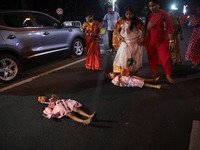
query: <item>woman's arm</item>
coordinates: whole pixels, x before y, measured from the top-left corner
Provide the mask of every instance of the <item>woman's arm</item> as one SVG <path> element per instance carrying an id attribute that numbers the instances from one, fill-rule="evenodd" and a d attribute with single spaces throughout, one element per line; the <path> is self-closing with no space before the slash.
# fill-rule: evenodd
<path id="1" fill-rule="evenodd" d="M 169 42 L 169 46 L 172 51 L 174 49 L 174 45 L 173 32 L 173 28 L 171 20 L 169 15 L 167 14 L 165 14 L 165 19 L 166 27 L 166 31 L 168 35 Z"/>
<path id="2" fill-rule="evenodd" d="M 82 34 L 86 36 L 87 36 L 86 29 L 87 26 L 85 22 L 83 23 L 83 27 Z"/>
<path id="3" fill-rule="evenodd" d="M 144 27 L 143 23 L 139 23 L 137 26 L 137 28 L 141 30 L 142 34 L 141 32 L 141 37 L 138 43 L 140 45 L 142 45 L 144 43 L 145 33 L 145 25 Z"/>

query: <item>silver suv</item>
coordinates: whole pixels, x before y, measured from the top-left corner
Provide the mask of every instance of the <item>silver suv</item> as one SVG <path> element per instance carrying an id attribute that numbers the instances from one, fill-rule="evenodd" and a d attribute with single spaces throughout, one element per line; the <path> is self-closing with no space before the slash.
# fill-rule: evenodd
<path id="1" fill-rule="evenodd" d="M 0 11 L 0 82 L 6 83 L 11 82 L 15 80 L 19 73 L 23 62 L 27 59 L 60 51 L 67 51 L 71 53 L 76 56 L 81 56 L 84 52 L 83 41 L 84 43 L 84 36 L 83 36 L 80 28 L 73 26 L 63 26 L 58 20 L 47 14 L 41 12 L 35 11 Z"/>

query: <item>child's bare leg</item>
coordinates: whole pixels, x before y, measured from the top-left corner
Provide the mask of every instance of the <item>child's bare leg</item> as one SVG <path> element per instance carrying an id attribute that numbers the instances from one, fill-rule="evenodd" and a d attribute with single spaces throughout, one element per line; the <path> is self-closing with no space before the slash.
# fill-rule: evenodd
<path id="1" fill-rule="evenodd" d="M 147 87 L 159 89 L 161 88 L 161 85 L 154 85 L 146 83 L 144 83 L 144 86 Z"/>
<path id="2" fill-rule="evenodd" d="M 90 121 L 91 123 L 91 118 L 87 119 L 88 120 L 84 120 L 80 118 L 79 118 L 72 113 L 67 113 L 66 116 L 67 116 L 73 120 L 77 122 L 82 123 L 86 125 L 89 125 Z"/>
<path id="3" fill-rule="evenodd" d="M 80 109 L 76 107 L 74 107 L 74 112 L 78 113 L 83 116 L 89 118 L 93 118 L 95 114 L 95 111 L 94 113 L 90 115 L 86 113 Z"/>

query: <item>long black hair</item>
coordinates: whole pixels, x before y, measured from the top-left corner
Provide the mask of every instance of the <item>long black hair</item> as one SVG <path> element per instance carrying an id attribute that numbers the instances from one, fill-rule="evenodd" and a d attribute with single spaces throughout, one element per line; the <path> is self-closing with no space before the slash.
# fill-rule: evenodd
<path id="1" fill-rule="evenodd" d="M 147 4 L 148 7 L 149 2 L 153 2 L 159 5 L 160 5 L 160 4 L 159 0 L 147 0 L 146 4 Z"/>
<path id="2" fill-rule="evenodd" d="M 132 6 L 128 6 L 125 10 L 124 14 L 124 18 L 123 16 L 124 20 L 127 20 L 125 14 L 126 16 L 126 11 L 131 11 L 133 14 L 134 15 L 131 19 L 131 25 L 129 27 L 130 30 L 132 31 L 135 25 L 136 27 L 137 23 L 137 17 L 135 13 L 135 11 Z"/>

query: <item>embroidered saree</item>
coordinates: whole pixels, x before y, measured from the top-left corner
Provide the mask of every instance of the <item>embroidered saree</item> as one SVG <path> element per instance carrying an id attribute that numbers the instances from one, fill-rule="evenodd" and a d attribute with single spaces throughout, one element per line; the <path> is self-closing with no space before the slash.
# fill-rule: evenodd
<path id="1" fill-rule="evenodd" d="M 175 64 L 181 64 L 182 62 L 180 50 L 179 41 L 179 37 L 178 37 L 180 32 L 183 32 L 182 29 L 180 21 L 178 17 L 176 16 L 170 16 L 172 22 L 173 28 L 173 33 L 174 45 L 174 49 L 175 50 L 171 51 L 171 55 L 172 63 Z"/>
<path id="2" fill-rule="evenodd" d="M 99 33 L 99 22 L 95 21 L 94 20 L 92 24 L 91 24 L 88 22 L 84 22 L 83 27 L 83 29 L 86 29 L 87 36 L 85 36 L 85 40 L 87 52 L 87 55 L 85 67 L 88 69 L 93 70 L 101 70 L 101 61 L 100 52 L 99 39 L 97 37 Z"/>

